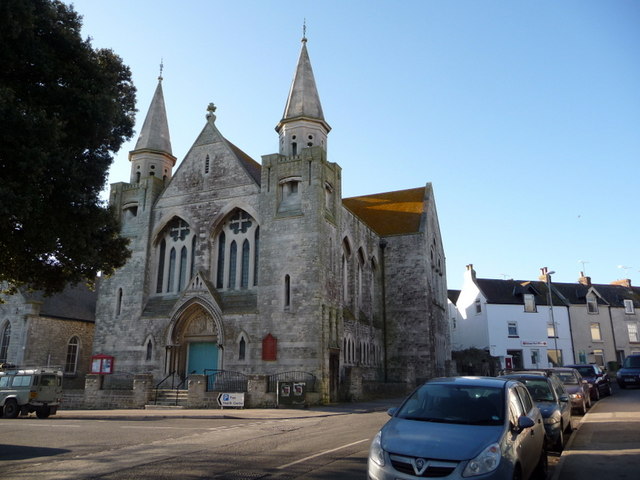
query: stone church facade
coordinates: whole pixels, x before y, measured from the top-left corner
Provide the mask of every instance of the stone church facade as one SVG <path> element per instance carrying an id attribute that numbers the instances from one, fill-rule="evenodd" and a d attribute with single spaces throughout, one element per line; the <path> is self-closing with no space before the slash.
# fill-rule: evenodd
<path id="1" fill-rule="evenodd" d="M 110 202 L 119 216 L 123 235 L 130 239 L 131 258 L 125 266 L 99 283 L 94 354 L 114 355 L 117 372 L 152 373 L 157 382 L 173 372 L 181 377 L 214 369 L 265 375 L 288 371 L 304 371 L 315 375 L 322 402 L 345 398 L 347 386 L 355 377 L 369 385 L 404 384 L 408 389 L 427 378 L 448 373 L 450 356 L 445 261 L 433 191 L 430 183 L 420 188 L 342 199 L 341 166 L 329 161 L 327 144 L 330 128 L 323 113 L 304 39 L 282 120 L 275 126 L 279 137 L 279 152 L 263 156 L 260 165 L 224 137 L 216 126 L 215 107 L 210 104 L 205 125 L 178 168 L 172 150 L 160 78 L 134 151 L 130 151 L 131 180 L 111 185 Z"/>

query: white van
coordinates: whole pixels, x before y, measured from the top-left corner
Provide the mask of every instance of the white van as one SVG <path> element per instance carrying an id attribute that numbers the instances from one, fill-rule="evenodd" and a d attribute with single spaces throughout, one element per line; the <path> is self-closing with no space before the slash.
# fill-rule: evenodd
<path id="1" fill-rule="evenodd" d="M 26 415 L 35 411 L 38 418 L 46 418 L 50 415 L 56 413 L 62 399 L 62 386 L 63 370 L 58 367 L 29 367 L 19 368 L 12 365 L 2 365 L 0 369 L 0 416 L 7 418 L 16 418 L 19 414 Z"/>

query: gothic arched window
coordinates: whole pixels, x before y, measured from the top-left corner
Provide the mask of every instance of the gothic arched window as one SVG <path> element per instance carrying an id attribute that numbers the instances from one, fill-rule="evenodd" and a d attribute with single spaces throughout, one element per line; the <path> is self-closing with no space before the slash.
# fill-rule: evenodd
<path id="1" fill-rule="evenodd" d="M 8 360 L 8 350 L 10 342 L 11 334 L 11 325 L 8 321 L 5 325 L 0 338 L 0 362 L 3 363 Z"/>
<path id="2" fill-rule="evenodd" d="M 235 209 L 223 222 L 215 239 L 213 249 L 218 255 L 213 255 L 215 264 L 213 266 L 212 271 L 216 272 L 216 289 L 244 289 L 253 287 L 257 285 L 257 281 L 259 230 L 256 220 L 246 212 L 240 209 Z"/>
<path id="3" fill-rule="evenodd" d="M 67 347 L 67 352 L 65 365 L 64 372 L 68 374 L 74 374 L 76 373 L 78 357 L 79 349 L 79 338 L 75 336 L 69 340 Z"/>
<path id="4" fill-rule="evenodd" d="M 176 293 L 184 289 L 193 275 L 195 259 L 196 235 L 185 221 L 175 216 L 167 225 L 159 236 L 157 247 L 158 255 L 157 260 L 156 293 Z"/>

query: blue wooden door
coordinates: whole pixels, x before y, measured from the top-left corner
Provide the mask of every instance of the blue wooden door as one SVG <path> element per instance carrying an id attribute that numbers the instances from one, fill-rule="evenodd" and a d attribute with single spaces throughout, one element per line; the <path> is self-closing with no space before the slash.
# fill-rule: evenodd
<path id="1" fill-rule="evenodd" d="M 213 370 L 218 369 L 218 345 L 214 342 L 199 342 L 197 343 L 189 343 L 187 374 L 204 374 L 204 369 Z"/>

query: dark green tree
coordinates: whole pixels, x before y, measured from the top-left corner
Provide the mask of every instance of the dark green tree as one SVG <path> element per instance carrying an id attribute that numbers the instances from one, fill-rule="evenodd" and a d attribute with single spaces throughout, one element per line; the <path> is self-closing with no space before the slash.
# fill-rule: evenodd
<path id="1" fill-rule="evenodd" d="M 62 289 L 67 283 L 92 282 L 99 271 L 108 274 L 124 264 L 130 253 L 113 214 L 100 198 L 114 154 L 132 136 L 135 116 L 135 93 L 130 70 L 112 50 L 93 49 L 90 40 L 81 38 L 81 18 L 72 7 L 55 0 L 0 0 L 0 282 L 6 282 L 15 287 L 25 286 L 51 293 Z"/>

